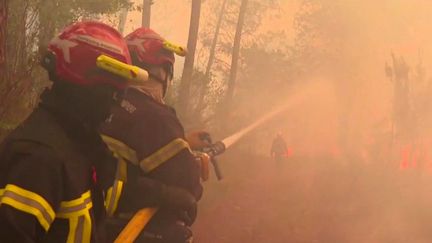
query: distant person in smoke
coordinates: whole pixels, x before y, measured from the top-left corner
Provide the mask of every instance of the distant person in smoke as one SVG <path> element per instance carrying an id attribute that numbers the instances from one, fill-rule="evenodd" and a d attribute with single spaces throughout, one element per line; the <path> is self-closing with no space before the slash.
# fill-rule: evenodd
<path id="1" fill-rule="evenodd" d="M 288 155 L 289 152 L 285 141 L 283 137 L 281 132 L 278 132 L 273 140 L 271 148 L 271 156 L 276 162 L 280 162 L 284 160 Z"/>

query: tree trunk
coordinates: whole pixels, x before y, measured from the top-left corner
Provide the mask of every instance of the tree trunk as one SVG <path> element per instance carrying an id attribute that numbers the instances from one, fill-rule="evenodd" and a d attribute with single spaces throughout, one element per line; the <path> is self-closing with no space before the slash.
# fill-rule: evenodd
<path id="1" fill-rule="evenodd" d="M 4 71 L 3 69 L 5 64 L 6 58 L 6 43 L 7 23 L 7 6 L 8 0 L 0 0 L 0 72 L 3 73 Z"/>
<path id="2" fill-rule="evenodd" d="M 122 35 L 124 32 L 126 22 L 128 13 L 128 9 L 126 6 L 124 9 L 123 7 L 120 11 L 119 17 L 118 30 Z"/>
<path id="3" fill-rule="evenodd" d="M 54 36 L 56 31 L 54 22 L 52 19 L 51 14 L 49 10 L 50 9 L 49 7 L 50 3 L 44 2 L 42 2 L 39 11 L 38 15 L 39 25 L 37 38 L 38 40 L 38 47 L 39 55 L 41 58 L 47 49 L 47 45 L 49 42 Z"/>
<path id="4" fill-rule="evenodd" d="M 152 0 L 143 0 L 142 18 L 142 27 L 146 27 L 149 28 L 150 26 L 151 12 L 151 8 Z"/>
<path id="5" fill-rule="evenodd" d="M 192 0 L 192 4 L 190 22 L 188 41 L 187 47 L 188 51 L 185 61 L 179 89 L 178 106 L 180 111 L 180 115 L 187 117 L 186 111 L 189 104 L 190 86 L 191 81 L 193 72 L 195 52 L 198 36 L 199 25 L 201 5 L 201 0 Z"/>
<path id="6" fill-rule="evenodd" d="M 248 0 L 242 0 L 239 12 L 239 16 L 234 39 L 232 58 L 231 65 L 230 74 L 228 82 L 228 88 L 227 93 L 225 98 L 225 102 L 226 108 L 230 107 L 234 92 L 238 68 L 238 62 L 240 53 L 241 41 L 242 32 L 244 21 L 246 11 L 248 2 Z"/>
<path id="7" fill-rule="evenodd" d="M 27 79 L 31 75 L 27 71 L 28 58 L 26 44 L 27 43 L 26 36 L 26 28 L 28 8 L 28 2 L 14 1 L 8 1 L 8 9 L 12 9 L 15 11 L 9 11 L 7 16 L 8 24 L 6 31 L 7 39 L 6 41 L 4 69 L 0 76 L 3 80 L 0 84 L 0 118 L 3 119 L 15 115 L 11 113 L 11 107 L 18 107 L 17 102 L 21 102 L 22 98 L 18 101 L 17 97 L 22 95 L 21 91 L 23 88 L 23 80 Z"/>
<path id="8" fill-rule="evenodd" d="M 203 107 L 204 103 L 204 99 L 206 92 L 207 87 L 208 89 L 208 84 L 210 81 L 210 74 L 211 68 L 214 62 L 215 57 L 215 53 L 217 42 L 219 36 L 220 28 L 224 14 L 227 1 L 228 0 L 224 0 L 221 6 L 220 12 L 218 17 L 218 21 L 216 27 L 215 26 L 215 31 L 209 53 L 209 57 L 205 73 L 204 80 L 206 83 L 206 85 L 203 85 L 196 109 L 199 112 Z"/>
<path id="9" fill-rule="evenodd" d="M 227 1 L 228 0 L 224 0 L 221 6 L 220 12 L 218 17 L 218 21 L 216 26 L 214 35 L 209 55 L 209 59 L 207 65 L 205 75 L 205 77 L 209 77 L 211 68 L 213 64 L 215 55 L 215 51 L 219 34 L 220 30 L 220 28 L 224 14 L 225 8 Z"/>

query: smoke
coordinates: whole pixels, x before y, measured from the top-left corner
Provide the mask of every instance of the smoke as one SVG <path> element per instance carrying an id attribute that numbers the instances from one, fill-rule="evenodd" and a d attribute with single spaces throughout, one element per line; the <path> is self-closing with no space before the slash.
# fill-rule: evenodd
<path id="1" fill-rule="evenodd" d="M 228 120 L 235 130 L 247 126 L 272 111 L 285 107 L 284 111 L 258 127 L 231 149 L 220 164 L 227 173 L 225 185 L 209 184 L 207 194 L 214 202 L 203 201 L 204 213 L 197 226 L 200 231 L 207 220 L 221 220 L 217 213 L 230 218 L 238 227 L 231 225 L 231 230 L 218 230 L 219 235 L 211 235 L 218 242 L 351 242 L 355 243 L 432 242 L 432 235 L 426 227 L 432 223 L 432 215 L 429 209 L 432 202 L 431 152 L 432 118 L 430 110 L 432 89 L 430 72 L 432 47 L 432 33 L 428 20 L 432 7 L 431 1 L 419 0 L 347 1 L 308 1 L 320 4 L 324 11 L 302 17 L 314 31 L 312 39 L 300 39 L 299 34 L 291 31 L 293 16 L 279 17 L 279 23 L 285 21 L 288 32 L 299 42 L 298 46 L 305 47 L 302 52 L 287 53 L 278 66 L 274 63 L 275 56 L 256 55 L 256 62 L 248 62 L 248 55 L 243 64 L 258 63 L 256 67 L 246 69 L 240 74 L 235 113 Z M 277 165 L 269 157 L 271 141 L 280 130 L 292 152 L 284 165 Z M 224 212 L 217 212 L 218 195 L 239 208 L 225 204 Z M 290 5 L 300 9 L 302 0 Z M 270 28 L 273 23 L 265 18 Z M 198 238 L 208 239 L 198 233 Z"/>
<path id="2" fill-rule="evenodd" d="M 432 155 L 429 151 L 432 144 L 432 116 L 430 111 L 432 92 L 432 78 L 429 71 L 432 67 L 432 33 L 429 22 L 432 5 L 429 0 L 296 0 L 292 1 L 279 1 L 280 8 L 264 14 L 260 27 L 246 39 L 249 46 L 242 49 L 241 68 L 237 80 L 233 113 L 221 119 L 226 127 L 215 138 L 223 138 L 252 124 L 267 114 L 279 109 L 283 111 L 257 127 L 232 146 L 219 160 L 226 178 L 223 183 L 207 182 L 195 231 L 198 242 L 309 242 L 379 243 L 432 242 L 432 236 L 428 227 L 432 224 L 432 215 L 429 209 L 432 204 L 431 188 Z M 189 4 L 179 1 L 155 1 L 151 25 L 167 38 L 180 43 L 187 43 Z M 269 158 L 270 146 L 275 134 L 281 131 L 292 153 L 284 165 L 276 164 Z M 139 26 L 141 19 L 138 12 L 129 15 L 127 31 Z M 182 59 L 176 64 L 176 73 L 181 74 Z M 201 16 L 201 22 L 205 24 L 207 15 Z M 223 78 L 225 75 L 215 72 L 215 76 Z M 168 14 L 167 9 L 176 9 Z"/>
<path id="3" fill-rule="evenodd" d="M 279 58 L 277 53 L 268 56 L 258 55 L 250 58 L 260 59 L 257 65 L 241 75 L 237 90 L 237 120 L 244 120 L 239 122 L 238 128 L 275 109 L 293 94 L 293 85 L 318 82 L 325 83 L 332 92 L 309 96 L 304 109 L 288 111 L 284 118 L 278 118 L 286 126 L 280 125 L 260 129 L 259 137 L 267 136 L 267 139 L 279 130 L 285 130 L 287 137 L 297 137 L 298 143 L 309 144 L 308 133 L 315 134 L 315 141 L 322 139 L 325 141 L 334 140 L 334 150 L 368 156 L 365 150 L 374 143 L 401 144 L 406 143 L 397 141 L 403 132 L 405 137 L 414 137 L 422 133 L 411 129 L 417 123 L 395 124 L 402 122 L 395 119 L 395 110 L 402 109 L 400 103 L 406 102 L 410 114 L 401 114 L 407 117 L 414 117 L 418 120 L 423 120 L 428 117 L 425 98 L 430 92 L 429 78 L 427 71 L 430 66 L 431 36 L 428 25 L 425 21 L 432 6 L 424 1 L 354 1 L 315 1 L 322 5 L 323 13 L 307 16 L 302 19 L 314 27 L 314 38 L 300 41 L 309 48 L 308 53 L 298 53 L 299 58 L 287 53 L 286 61 Z M 392 53 L 398 58 L 403 58 L 409 70 L 405 97 L 395 93 L 396 84 L 385 73 L 385 64 L 392 64 Z M 292 17 L 280 17 L 286 20 L 285 26 L 291 27 Z M 424 124 L 422 128 L 429 133 L 431 127 Z M 296 127 L 295 123 L 302 123 L 305 127 Z M 277 68 L 285 70 L 285 73 L 277 72 Z M 397 67 L 393 66 L 393 73 L 398 72 Z M 262 20 L 268 23 L 271 27 L 271 20 Z M 279 66 L 273 60 L 279 60 Z M 389 147 L 380 150 L 395 149 Z M 250 64 L 246 58 L 245 65 Z M 298 7 L 299 2 L 292 5 Z M 263 148 L 259 143 L 257 147 Z"/>
<path id="4" fill-rule="evenodd" d="M 325 88 L 322 83 L 316 82 L 312 82 L 306 88 L 303 84 L 301 88 L 297 87 L 291 96 L 290 96 L 285 100 L 278 107 L 257 119 L 251 124 L 239 130 L 239 131 L 223 140 L 224 143 L 227 148 L 229 147 L 261 125 L 265 125 L 272 119 L 276 119 L 278 115 L 280 115 L 289 110 L 295 109 L 297 107 L 304 107 L 309 102 L 305 102 L 311 97 L 315 98 L 320 95 L 323 95 L 323 91 Z"/>

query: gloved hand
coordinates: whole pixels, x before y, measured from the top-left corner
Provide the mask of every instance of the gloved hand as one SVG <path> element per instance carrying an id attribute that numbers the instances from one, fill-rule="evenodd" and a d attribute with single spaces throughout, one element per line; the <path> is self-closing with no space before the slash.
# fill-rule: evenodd
<path id="1" fill-rule="evenodd" d="M 199 150 L 203 148 L 207 147 L 211 145 L 208 140 L 202 138 L 206 136 L 210 137 L 209 136 L 211 135 L 207 132 L 203 131 L 194 131 L 185 135 L 186 140 L 189 144 L 192 150 Z"/>
<path id="2" fill-rule="evenodd" d="M 197 215 L 197 207 L 194 208 L 187 211 L 179 211 L 177 214 L 178 217 L 180 221 L 184 222 L 185 225 L 190 226 L 195 222 Z"/>
<path id="3" fill-rule="evenodd" d="M 188 225 L 191 225 L 194 221 L 196 217 L 197 211 L 197 200 L 191 193 L 186 190 L 179 187 L 169 186 L 159 181 L 155 180 L 145 177 L 139 177 L 136 184 L 139 185 L 139 191 L 146 193 L 143 197 L 142 203 L 147 206 L 149 203 L 158 206 L 164 207 L 177 213 L 180 219 Z"/>
<path id="4" fill-rule="evenodd" d="M 161 206 L 166 207 L 175 211 L 177 211 L 179 218 L 187 225 L 191 225 L 195 221 L 197 214 L 197 202 L 195 198 L 191 193 L 184 189 L 178 187 L 163 185 L 160 190 L 160 198 Z"/>
<path id="5" fill-rule="evenodd" d="M 195 152 L 194 155 L 198 164 L 198 165 L 200 168 L 200 174 L 201 178 L 203 181 L 207 181 L 209 178 L 209 164 L 211 159 L 209 155 L 205 153 L 199 152 Z"/>
<path id="6" fill-rule="evenodd" d="M 163 206 L 174 209 L 182 209 L 187 210 L 191 208 L 196 207 L 196 199 L 191 193 L 184 189 L 177 187 L 172 186 L 162 185 L 160 190 L 159 197 L 162 206 Z"/>

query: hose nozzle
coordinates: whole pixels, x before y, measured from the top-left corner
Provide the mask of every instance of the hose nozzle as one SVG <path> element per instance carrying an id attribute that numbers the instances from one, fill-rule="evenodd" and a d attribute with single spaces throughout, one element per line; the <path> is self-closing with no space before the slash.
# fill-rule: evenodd
<path id="1" fill-rule="evenodd" d="M 219 165 L 216 159 L 216 156 L 221 154 L 225 151 L 225 147 L 226 148 L 224 143 L 220 141 L 217 142 L 208 147 L 203 149 L 203 152 L 208 154 L 209 155 L 211 159 L 211 163 L 213 164 L 214 170 L 217 178 L 220 180 L 223 178 L 222 173 L 220 169 Z"/>

